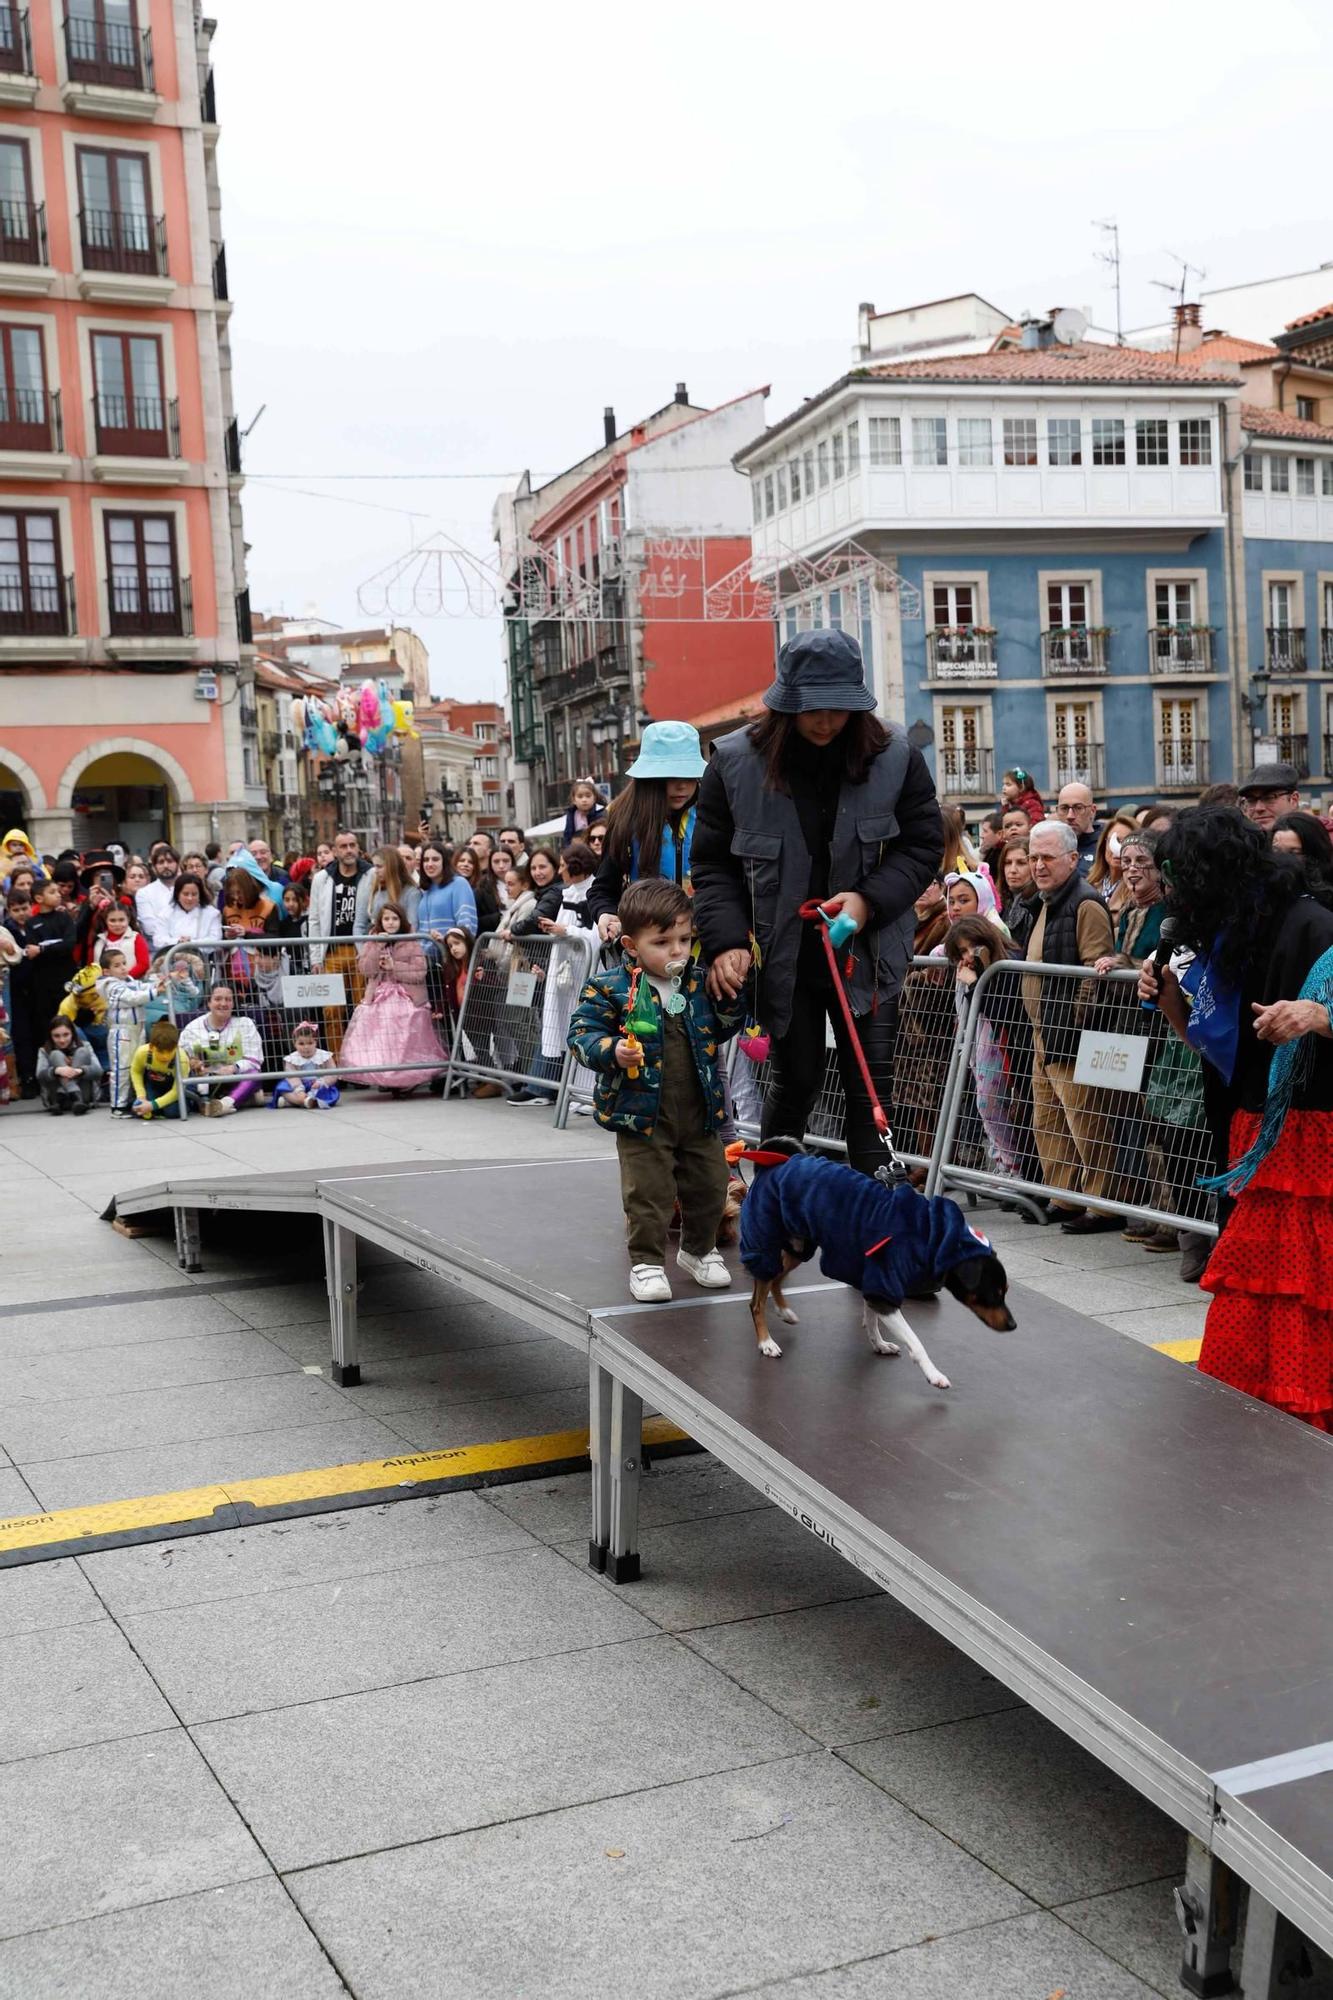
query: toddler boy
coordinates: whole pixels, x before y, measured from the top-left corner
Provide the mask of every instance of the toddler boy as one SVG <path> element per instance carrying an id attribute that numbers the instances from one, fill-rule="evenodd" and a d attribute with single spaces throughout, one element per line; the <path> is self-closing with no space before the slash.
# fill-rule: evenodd
<path id="1" fill-rule="evenodd" d="M 720 1042 L 737 1031 L 744 1017 L 741 1002 L 716 1006 L 707 993 L 703 973 L 692 958 L 692 909 L 682 888 L 663 878 L 647 878 L 627 888 L 618 907 L 625 964 L 597 975 L 585 986 L 567 1037 L 583 1065 L 598 1073 L 593 1116 L 616 1136 L 628 1237 L 631 1295 L 640 1302 L 662 1302 L 672 1297 L 665 1269 L 667 1234 L 677 1199 L 682 1210 L 678 1267 L 705 1289 L 726 1288 L 731 1277 L 715 1244 L 728 1190 L 728 1168 L 719 1131 L 725 1116 L 718 1060 Z"/>
<path id="2" fill-rule="evenodd" d="M 134 1116 L 148 1120 L 172 1111 L 178 1106 L 181 1077 L 177 1057 L 179 1031 L 176 1025 L 167 1019 L 159 1019 L 149 1028 L 147 1039 L 136 1048 L 130 1060 L 132 1098 L 131 1109 Z"/>

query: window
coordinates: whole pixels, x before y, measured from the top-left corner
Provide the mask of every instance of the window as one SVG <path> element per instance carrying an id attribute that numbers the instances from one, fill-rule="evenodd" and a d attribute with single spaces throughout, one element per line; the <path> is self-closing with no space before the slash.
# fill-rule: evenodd
<path id="1" fill-rule="evenodd" d="M 58 524 L 54 513 L 19 511 L 0 512 L 0 632 L 7 634 L 62 634 L 66 628 L 60 566 Z"/>
<path id="2" fill-rule="evenodd" d="M 990 751 L 983 746 L 986 716 L 983 707 L 979 705 L 944 706 L 939 712 L 937 750 L 938 773 L 942 791 L 974 797 L 990 790 Z"/>
<path id="3" fill-rule="evenodd" d="M 110 626 L 112 634 L 180 634 L 183 628 L 181 598 L 176 565 L 174 521 L 166 515 L 108 514 L 105 519 L 109 582 Z"/>
<path id="4" fill-rule="evenodd" d="M 947 465 L 947 420 L 942 417 L 912 417 L 913 464 L 918 467 Z"/>
<path id="5" fill-rule="evenodd" d="M 166 409 L 162 391 L 162 360 L 160 340 L 155 336 L 94 333 L 92 340 L 97 448 L 106 452 L 165 456 L 168 452 Z"/>
<path id="6" fill-rule="evenodd" d="M 821 490 L 826 488 L 829 483 L 829 447 L 827 439 L 820 439 L 816 445 L 816 457 L 818 484 Z"/>
<path id="7" fill-rule="evenodd" d="M 1315 398 L 1298 395 L 1296 399 L 1296 414 L 1299 419 L 1307 421 L 1317 421 Z"/>
<path id="8" fill-rule="evenodd" d="M 831 440 L 832 452 L 832 476 L 835 481 L 841 480 L 845 475 L 845 462 L 844 437 L 841 430 L 834 432 Z"/>
<path id="9" fill-rule="evenodd" d="M 1182 466 L 1209 466 L 1212 462 L 1212 433 L 1210 420 L 1204 418 L 1182 419 L 1179 425 L 1179 461 Z"/>
<path id="10" fill-rule="evenodd" d="M 806 449 L 803 454 L 803 481 L 804 491 L 807 499 L 814 498 L 815 488 L 814 456 L 813 449 Z"/>
<path id="11" fill-rule="evenodd" d="M 858 420 L 848 424 L 846 436 L 847 444 L 847 466 L 849 475 L 858 473 L 860 465 L 860 432 Z"/>
<path id="12" fill-rule="evenodd" d="M 1262 492 L 1264 488 L 1263 468 L 1265 463 L 1261 455 L 1251 452 L 1245 452 L 1243 459 L 1243 489 L 1248 492 Z"/>
<path id="13" fill-rule="evenodd" d="M 122 85 L 139 83 L 139 41 L 134 0 L 70 0 L 67 9 L 67 44 L 70 76 L 77 80 Z"/>
<path id="14" fill-rule="evenodd" d="M 1082 464 L 1082 424 L 1080 418 L 1050 418 L 1048 422 L 1048 461 L 1053 466 L 1078 466 Z"/>
<path id="15" fill-rule="evenodd" d="M 1089 587 L 1084 581 L 1047 584 L 1047 603 L 1048 625 L 1051 629 L 1085 628 L 1088 623 Z"/>
<path id="16" fill-rule="evenodd" d="M 1295 484 L 1297 495 L 1313 496 L 1315 492 L 1315 461 L 1311 458 L 1297 457 L 1295 461 Z"/>
<path id="17" fill-rule="evenodd" d="M 1320 461 L 1321 473 L 1321 496 L 1327 498 L 1333 497 L 1333 458 L 1325 458 Z"/>
<path id="18" fill-rule="evenodd" d="M 82 147 L 77 152 L 83 255 L 87 269 L 155 273 L 160 270 L 154 221 L 151 212 L 148 161 L 143 154 Z"/>
<path id="19" fill-rule="evenodd" d="M 764 478 L 764 510 L 765 518 L 772 518 L 774 511 L 774 482 L 772 473 L 767 473 Z"/>
<path id="20" fill-rule="evenodd" d="M 798 454 L 790 460 L 788 466 L 790 491 L 793 504 L 799 503 L 802 497 L 801 478 L 801 462 Z"/>
<path id="21" fill-rule="evenodd" d="M 989 466 L 993 463 L 992 448 L 992 429 L 990 417 L 976 418 L 960 418 L 957 425 L 959 464 L 963 466 Z"/>
<path id="22" fill-rule="evenodd" d="M 972 584 L 944 585 L 936 584 L 932 590 L 933 620 L 935 628 L 971 627 L 975 622 L 975 588 Z"/>
<path id="23" fill-rule="evenodd" d="M 1159 626 L 1179 626 L 1187 629 L 1194 624 L 1194 584 L 1187 580 L 1157 581 L 1155 588 L 1155 609 L 1156 621 Z"/>
<path id="24" fill-rule="evenodd" d="M 1101 768 L 1103 745 L 1100 739 L 1097 721 L 1097 705 L 1091 701 L 1056 702 L 1052 711 L 1053 784 L 1059 788 L 1071 783 L 1081 783 L 1093 789 L 1099 788 L 1105 780 Z"/>
<path id="25" fill-rule="evenodd" d="M 1287 493 L 1290 489 L 1290 463 L 1289 458 L 1274 456 L 1269 459 L 1270 469 L 1270 490 L 1275 493 Z"/>
<path id="26" fill-rule="evenodd" d="M 0 139 L 0 259 L 9 262 L 39 263 L 44 261 L 44 249 L 39 243 L 38 218 L 32 201 L 29 156 L 27 142 L 12 138 Z"/>
<path id="27" fill-rule="evenodd" d="M 785 465 L 779 465 L 776 470 L 776 501 L 777 511 L 784 512 L 788 505 L 787 496 L 786 471 Z"/>
<path id="28" fill-rule="evenodd" d="M 756 477 L 752 476 L 751 480 L 753 521 L 757 524 L 761 521 L 763 512 L 763 505 L 762 482 Z"/>
<path id="29" fill-rule="evenodd" d="M 871 466 L 898 466 L 902 464 L 901 421 L 899 417 L 872 417 L 868 420 L 869 428 L 869 453 Z"/>
<path id="30" fill-rule="evenodd" d="M 1034 466 L 1038 463 L 1037 452 L 1037 426 L 1035 418 L 1004 418 L 1003 423 L 1003 463 L 1008 466 Z"/>
<path id="31" fill-rule="evenodd" d="M 1165 419 L 1138 419 L 1135 424 L 1136 446 L 1136 463 L 1140 466 L 1164 466 L 1169 464 L 1169 427 Z"/>
<path id="32" fill-rule="evenodd" d="M 1125 462 L 1125 425 L 1123 419 L 1111 418 L 1093 418 L 1091 422 L 1092 438 L 1092 462 L 1094 466 L 1123 466 Z"/>
<path id="33" fill-rule="evenodd" d="M 0 325 L 0 446 L 12 449 L 52 449 L 53 443 L 45 379 L 41 333 L 36 328 Z"/>
<path id="34" fill-rule="evenodd" d="M 1194 698 L 1163 700 L 1160 710 L 1162 783 L 1167 786 L 1195 786 L 1207 781 L 1200 739 L 1200 705 Z"/>
<path id="35" fill-rule="evenodd" d="M 477 741 L 488 741 L 495 735 L 495 725 L 484 722 L 474 722 L 473 729 L 473 738 Z"/>

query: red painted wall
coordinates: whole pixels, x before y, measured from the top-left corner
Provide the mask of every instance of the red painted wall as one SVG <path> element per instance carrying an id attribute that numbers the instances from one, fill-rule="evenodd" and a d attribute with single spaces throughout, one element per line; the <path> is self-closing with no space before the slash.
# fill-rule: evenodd
<path id="1" fill-rule="evenodd" d="M 736 592 L 730 617 L 704 621 L 704 591 L 748 562 L 752 550 L 749 537 L 715 537 L 686 542 L 647 542 L 641 600 L 643 611 L 644 702 L 653 720 L 689 719 L 760 694 L 772 681 L 774 670 L 774 626 L 769 618 L 744 619 L 736 614 L 753 601 L 751 591 Z"/>

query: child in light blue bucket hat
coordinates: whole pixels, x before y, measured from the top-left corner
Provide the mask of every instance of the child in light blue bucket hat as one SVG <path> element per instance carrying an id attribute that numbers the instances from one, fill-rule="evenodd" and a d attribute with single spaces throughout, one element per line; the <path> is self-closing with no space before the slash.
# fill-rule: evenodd
<path id="1" fill-rule="evenodd" d="M 620 934 L 616 913 L 624 888 L 643 877 L 664 876 L 691 893 L 690 860 L 699 780 L 707 767 L 696 728 L 684 721 L 661 721 L 645 726 L 636 760 L 627 773 L 628 782 L 609 808 L 604 854 L 586 905 L 604 943 Z"/>

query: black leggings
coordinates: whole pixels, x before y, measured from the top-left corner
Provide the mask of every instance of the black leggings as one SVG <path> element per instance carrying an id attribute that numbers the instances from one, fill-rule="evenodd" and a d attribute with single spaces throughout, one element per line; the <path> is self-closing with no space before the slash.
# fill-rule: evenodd
<path id="1" fill-rule="evenodd" d="M 833 1024 L 838 1066 L 846 1104 L 844 1131 L 850 1166 L 870 1176 L 889 1157 L 875 1124 L 838 999 L 828 986 L 798 986 L 794 992 L 792 1018 L 784 1035 L 774 1039 L 761 1128 L 763 1140 L 782 1134 L 802 1138 L 826 1073 L 826 1020 Z M 892 1069 L 898 1002 L 881 999 L 875 1012 L 856 1017 L 857 1031 L 875 1087 L 886 1112 L 892 1101 Z"/>

